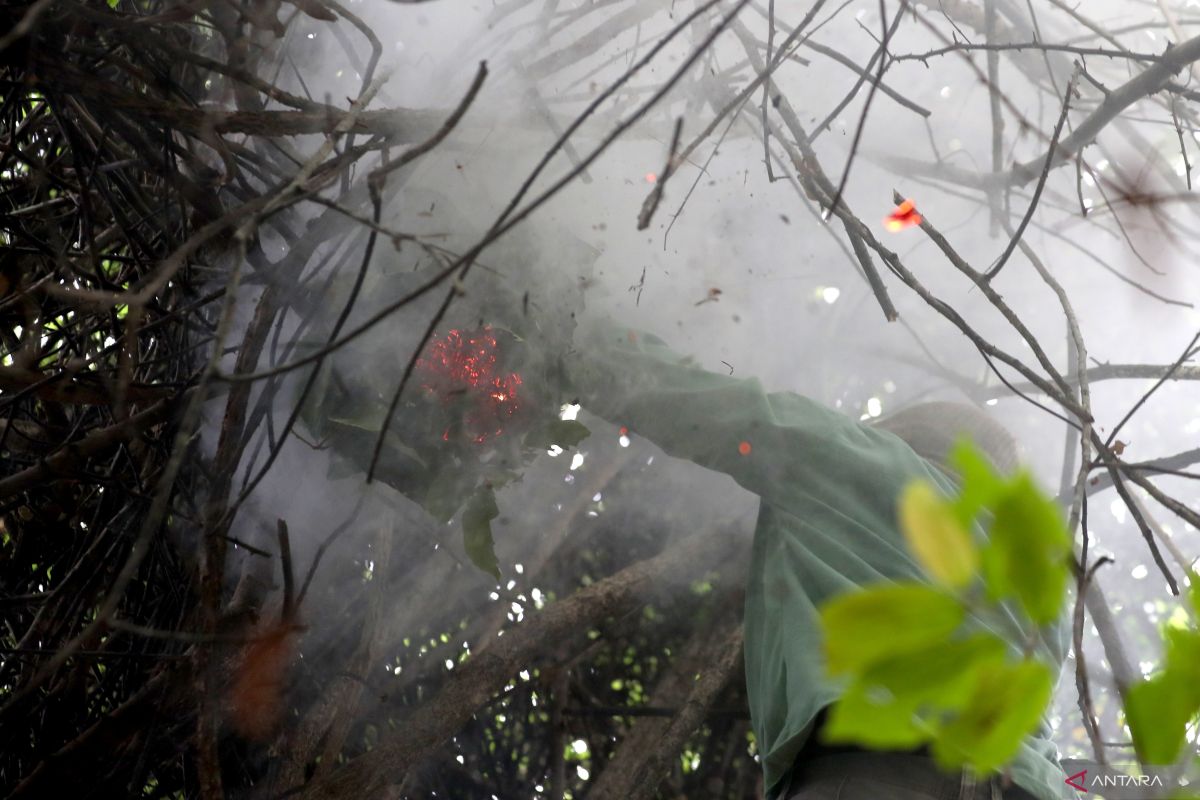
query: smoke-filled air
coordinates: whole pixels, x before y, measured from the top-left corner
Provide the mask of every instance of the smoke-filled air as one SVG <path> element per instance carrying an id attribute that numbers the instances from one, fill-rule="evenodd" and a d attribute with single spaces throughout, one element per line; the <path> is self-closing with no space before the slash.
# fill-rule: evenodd
<path id="1" fill-rule="evenodd" d="M 1200 4 L 1193 0 L 495 0 L 10 0 L 0 21 L 0 797 L 539 800 L 1023 800 L 1193 797 L 1200 751 L 1200 472 L 1200 222 L 1192 180 L 1200 161 Z"/>

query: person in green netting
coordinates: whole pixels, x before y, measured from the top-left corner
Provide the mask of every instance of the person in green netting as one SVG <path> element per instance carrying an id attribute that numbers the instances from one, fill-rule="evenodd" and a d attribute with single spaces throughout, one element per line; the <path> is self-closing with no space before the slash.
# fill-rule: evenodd
<path id="1" fill-rule="evenodd" d="M 1043 723 L 1037 735 L 1027 736 L 1001 776 L 941 772 L 928 750 L 881 752 L 825 743 L 821 729 L 843 688 L 826 673 L 818 608 L 827 600 L 858 588 L 889 581 L 928 581 L 905 540 L 897 518 L 897 500 L 908 483 L 920 478 L 951 495 L 958 481 L 946 456 L 960 436 L 970 437 L 998 473 L 1011 472 L 1018 462 L 1014 442 L 1002 427 L 973 406 L 926 402 L 866 426 L 794 392 L 767 393 L 758 381 L 707 372 L 682 359 L 657 338 L 609 325 L 585 334 L 576 329 L 573 350 L 562 357 L 550 357 L 561 345 L 487 325 L 450 332 L 430 342 L 412 375 L 419 388 L 396 416 L 400 446 L 384 446 L 376 473 L 445 523 L 457 510 L 495 517 L 494 488 L 520 474 L 521 465 L 545 450 L 544 439 L 528 436 L 534 417 L 571 398 L 588 411 L 654 443 L 671 455 L 728 475 L 760 499 L 744 612 L 746 681 L 751 715 L 768 800 L 1054 800 L 1072 796 Z M 1021 615 L 1003 605 L 971 615 L 970 624 L 999 636 L 1015 655 L 1031 654 L 1059 671 L 1069 642 L 1063 618 L 1030 636 Z M 333 445 L 365 466 L 375 435 L 343 423 Z M 333 403 L 347 416 L 354 400 L 384 395 L 364 389 Z M 497 570 L 489 543 L 481 567 Z M 369 377 L 388 373 L 382 369 L 365 370 Z"/>
<path id="2" fill-rule="evenodd" d="M 957 480 L 946 456 L 960 436 L 971 438 L 999 473 L 1012 472 L 1018 460 L 1014 441 L 1001 426 L 975 407 L 953 403 L 927 403 L 911 407 L 873 424 L 863 424 L 795 393 L 765 391 L 758 380 L 711 373 L 686 362 L 653 336 L 610 327 L 576 339 L 576 352 L 565 360 L 567 385 L 584 409 L 655 443 L 669 454 L 728 475 L 761 498 L 745 602 L 745 669 L 751 717 L 769 800 L 994 800 L 1015 798 L 1053 800 L 1071 796 L 1044 725 L 1037 735 L 1027 737 L 1003 775 L 979 776 L 966 769 L 952 775 L 939 770 L 928 751 L 880 752 L 821 743 L 820 729 L 840 689 L 825 673 L 817 607 L 831 596 L 881 581 L 927 580 L 906 545 L 897 522 L 897 499 L 908 482 L 922 478 L 951 494 Z M 1068 630 L 1061 617 L 1057 624 L 1043 627 L 1035 641 L 1036 656 L 1060 669 L 1068 644 Z M 1002 636 L 1016 654 L 1028 639 L 1016 615 L 1002 608 L 996 617 L 976 622 Z"/>

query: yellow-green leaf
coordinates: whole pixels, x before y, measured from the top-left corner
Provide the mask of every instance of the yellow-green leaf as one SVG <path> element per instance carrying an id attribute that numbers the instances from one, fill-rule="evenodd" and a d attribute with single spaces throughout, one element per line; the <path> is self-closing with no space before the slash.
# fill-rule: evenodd
<path id="1" fill-rule="evenodd" d="M 883 691 L 873 690 L 856 681 L 831 708 L 827 722 L 819 729 L 820 741 L 829 744 L 845 744 L 852 743 L 876 749 L 912 749 L 928 740 L 929 734 L 920 723 L 915 706 L 910 702 L 897 702 Z"/>
<path id="2" fill-rule="evenodd" d="M 982 665 L 969 701 L 961 713 L 939 730 L 933 742 L 933 756 L 943 768 L 953 768 L 968 764 L 981 773 L 996 770 L 1009 762 L 1016 754 L 1025 736 L 1035 730 L 1050 699 L 1053 688 L 1053 677 L 1049 668 L 1041 662 L 1029 660 L 1013 664 L 993 662 Z"/>
<path id="3" fill-rule="evenodd" d="M 1182 701 L 1193 690 L 1194 676 L 1184 675 L 1177 671 L 1168 670 L 1132 686 L 1126 694 L 1125 705 L 1126 719 L 1139 759 L 1148 764 L 1172 764 L 1185 744 L 1187 725 L 1196 712 L 1196 707 Z"/>
<path id="4" fill-rule="evenodd" d="M 977 572 L 979 564 L 979 552 L 969 532 L 960 522 L 947 501 L 940 497 L 934 487 L 926 481 L 912 481 L 902 492 L 899 503 L 899 515 L 902 530 L 909 546 L 926 572 L 938 582 L 957 589 L 970 582 Z"/>
<path id="5" fill-rule="evenodd" d="M 986 664 L 1004 661 L 1007 650 L 1004 641 L 990 632 L 978 632 L 959 639 L 935 642 L 919 650 L 904 653 L 872 664 L 862 675 L 863 684 L 880 687 L 899 700 L 906 700 L 916 704 L 930 704 L 942 709 L 956 709 L 965 705 L 974 685 L 974 671 Z"/>
<path id="6" fill-rule="evenodd" d="M 950 452 L 950 461 L 961 477 L 961 484 L 959 494 L 952 506 L 962 526 L 970 526 L 981 510 L 991 508 L 1005 489 L 1005 481 L 997 475 L 985 456 L 969 438 L 961 437 Z"/>
<path id="7" fill-rule="evenodd" d="M 1058 618 L 1063 611 L 1069 573 L 1070 537 L 1058 506 L 1039 490 L 1027 471 L 1016 476 L 996 503 L 989 544 L 983 552 L 983 568 L 990 596 L 995 600 L 1014 595 L 1030 618 L 1037 624 L 1046 624 Z"/>
<path id="8" fill-rule="evenodd" d="M 934 587 L 918 583 L 882 585 L 853 592 L 833 598 L 821 607 L 820 614 L 829 671 L 834 674 L 860 671 L 881 659 L 920 649 L 929 644 L 947 639 L 963 620 L 965 610 L 957 599 Z"/>
<path id="9" fill-rule="evenodd" d="M 1006 649 L 1003 641 L 989 633 L 977 633 L 967 638 L 932 643 L 919 650 L 905 653 L 876 662 L 854 680 L 845 693 L 832 707 L 827 724 L 820 729 L 821 740 L 827 743 L 853 743 L 876 748 L 910 748 L 930 740 L 943 716 L 964 707 L 971 699 L 979 670 L 1004 661 Z"/>

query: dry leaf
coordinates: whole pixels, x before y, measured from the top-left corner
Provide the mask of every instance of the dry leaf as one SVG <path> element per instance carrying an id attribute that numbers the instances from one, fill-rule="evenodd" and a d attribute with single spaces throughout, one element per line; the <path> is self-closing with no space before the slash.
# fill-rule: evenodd
<path id="1" fill-rule="evenodd" d="M 292 654 L 297 629 L 295 625 L 286 624 L 273 627 L 245 645 L 233 677 L 228 700 L 231 724 L 237 733 L 248 740 L 262 741 L 270 737 L 282 717 L 283 705 L 283 689 Z"/>

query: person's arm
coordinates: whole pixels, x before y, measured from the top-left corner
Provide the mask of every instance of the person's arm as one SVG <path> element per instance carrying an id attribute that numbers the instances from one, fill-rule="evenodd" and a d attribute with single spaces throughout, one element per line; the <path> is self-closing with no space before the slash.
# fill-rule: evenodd
<path id="1" fill-rule="evenodd" d="M 738 378 L 702 370 L 673 352 L 657 337 L 609 326 L 584 340 L 567 361 L 568 383 L 585 409 L 654 442 L 669 454 L 727 474 L 744 487 L 771 502 L 787 503 L 798 491 L 830 500 L 839 492 L 851 491 L 859 495 L 885 473 L 895 478 L 897 472 L 911 476 L 930 474 L 928 465 L 897 437 L 865 426 L 806 397 L 791 393 L 767 393 L 756 378 Z"/>

